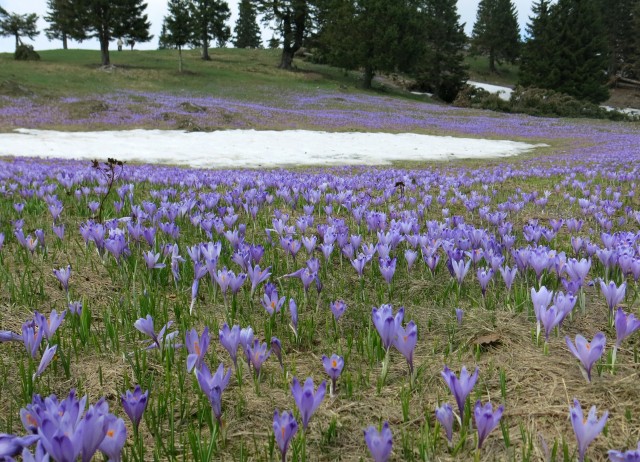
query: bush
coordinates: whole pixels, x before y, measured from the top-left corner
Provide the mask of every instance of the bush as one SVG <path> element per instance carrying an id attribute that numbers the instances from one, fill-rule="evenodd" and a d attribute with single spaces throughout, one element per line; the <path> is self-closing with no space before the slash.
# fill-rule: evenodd
<path id="1" fill-rule="evenodd" d="M 14 59 L 19 60 L 31 61 L 35 61 L 40 60 L 40 56 L 34 49 L 32 45 L 19 44 L 14 54 Z"/>

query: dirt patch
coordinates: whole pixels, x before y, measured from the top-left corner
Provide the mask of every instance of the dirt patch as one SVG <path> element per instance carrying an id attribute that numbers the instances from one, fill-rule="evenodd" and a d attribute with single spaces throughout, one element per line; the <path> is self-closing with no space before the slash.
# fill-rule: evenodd
<path id="1" fill-rule="evenodd" d="M 603 104 L 605 105 L 618 108 L 629 108 L 640 109 L 640 89 L 614 88 L 610 90 L 610 98 Z"/>
<path id="2" fill-rule="evenodd" d="M 5 80 L 0 83 L 0 95 L 7 96 L 30 96 L 34 95 L 34 92 L 24 85 L 17 82 L 13 80 Z"/>
<path id="3" fill-rule="evenodd" d="M 108 105 L 102 101 L 96 100 L 83 100 L 85 101 L 80 101 L 69 103 L 66 105 L 69 115 L 73 118 L 84 118 L 88 117 L 92 115 L 106 112 L 110 109 Z"/>
<path id="4" fill-rule="evenodd" d="M 202 113 L 207 112 L 207 108 L 196 104 L 191 102 L 182 102 L 179 106 L 185 111 L 189 113 Z"/>

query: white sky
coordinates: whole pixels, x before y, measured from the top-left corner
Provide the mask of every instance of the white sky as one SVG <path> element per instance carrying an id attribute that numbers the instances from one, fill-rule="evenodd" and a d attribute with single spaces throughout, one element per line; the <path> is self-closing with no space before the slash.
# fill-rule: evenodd
<path id="1" fill-rule="evenodd" d="M 199 168 L 240 168 L 289 167 L 297 165 L 385 165 L 394 160 L 450 160 L 456 158 L 484 158 L 513 156 L 534 149 L 536 145 L 506 140 L 490 140 L 414 134 L 366 133 L 357 132 L 337 133 L 298 130 L 276 131 L 234 130 L 189 133 L 169 130 L 140 130 L 118 131 L 116 137 L 113 131 L 91 132 L 66 132 L 20 129 L 10 133 L 0 133 L 0 155 L 77 159 L 102 159 L 108 156 L 125 161 L 178 164 Z"/>
<path id="2" fill-rule="evenodd" d="M 148 5 L 147 12 L 151 25 L 151 32 L 154 36 L 153 40 L 145 44 L 141 44 L 136 48 L 143 49 L 156 49 L 163 18 L 166 14 L 167 0 L 147 0 Z M 29 13 L 37 13 L 40 17 L 38 27 L 41 32 L 48 24 L 42 19 L 46 12 L 46 0 L 0 0 L 0 5 L 10 12 L 15 12 L 20 14 Z M 458 9 L 462 22 L 466 23 L 465 31 L 470 34 L 474 23 L 478 4 L 480 0 L 458 0 Z M 522 32 L 531 14 L 530 8 L 533 0 L 513 0 L 518 11 L 518 17 Z M 42 31 L 33 43 L 27 40 L 24 42 L 33 44 L 36 50 L 51 49 L 57 49 L 62 47 L 60 41 L 49 42 Z M 13 52 L 15 47 L 15 40 L 11 37 L 2 37 L 0 41 L 0 52 Z M 237 16 L 238 0 L 227 0 L 232 14 L 228 25 L 233 29 Z M 80 44 L 72 41 L 69 46 L 73 48 L 99 49 L 96 41 L 86 41 Z M 268 39 L 272 34 L 269 30 L 263 32 L 263 38 Z M 114 43 L 111 48 L 115 48 Z"/>

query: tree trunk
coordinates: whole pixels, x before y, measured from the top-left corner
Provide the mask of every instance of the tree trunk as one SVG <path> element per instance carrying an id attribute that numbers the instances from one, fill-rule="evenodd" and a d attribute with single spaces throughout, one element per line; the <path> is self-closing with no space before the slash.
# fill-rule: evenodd
<path id="1" fill-rule="evenodd" d="M 493 47 L 491 47 L 489 53 L 489 69 L 490 73 L 497 73 L 497 70 L 495 64 L 495 56 Z"/>
<path id="2" fill-rule="evenodd" d="M 67 34 L 63 32 L 62 36 L 63 48 L 65 50 L 69 49 L 68 48 L 68 41 Z"/>
<path id="3" fill-rule="evenodd" d="M 181 50 L 181 46 L 178 46 L 179 60 L 179 72 L 182 73 L 183 71 L 183 63 Z"/>
<path id="4" fill-rule="evenodd" d="M 374 71 L 372 67 L 370 66 L 365 66 L 364 73 L 364 78 L 363 87 L 366 89 L 371 89 L 372 87 L 372 82 L 374 75 Z"/>
<path id="5" fill-rule="evenodd" d="M 101 62 L 102 66 L 109 66 L 110 64 L 110 59 L 108 47 L 109 45 L 109 41 L 106 37 L 101 37 L 100 40 L 101 58 Z"/>
<path id="6" fill-rule="evenodd" d="M 203 34 L 202 41 L 202 55 L 201 59 L 207 61 L 211 60 L 211 59 L 208 52 L 209 44 L 208 38 L 206 32 Z"/>
<path id="7" fill-rule="evenodd" d="M 281 57 L 281 61 L 278 67 L 281 69 L 287 70 L 291 70 L 293 66 L 292 64 L 294 55 L 289 46 L 288 48 L 290 49 L 283 49 L 283 51 Z"/>
<path id="8" fill-rule="evenodd" d="M 15 46 L 16 52 L 20 44 L 20 39 L 18 34 L 16 32 L 15 37 Z"/>

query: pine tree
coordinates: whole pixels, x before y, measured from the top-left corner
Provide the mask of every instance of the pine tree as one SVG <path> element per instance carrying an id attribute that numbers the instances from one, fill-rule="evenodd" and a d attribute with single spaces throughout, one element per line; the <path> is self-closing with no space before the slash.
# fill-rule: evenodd
<path id="1" fill-rule="evenodd" d="M 261 31 L 257 21 L 257 16 L 256 11 L 250 0 L 241 0 L 239 7 L 239 16 L 236 22 L 235 31 L 234 46 L 237 48 L 261 48 Z"/>
<path id="2" fill-rule="evenodd" d="M 127 42 L 146 42 L 152 39 L 149 30 L 150 24 L 144 11 L 148 5 L 141 0 L 73 0 L 74 10 L 77 19 L 78 27 L 71 32 L 71 37 L 78 40 L 84 40 L 88 38 L 97 38 L 100 44 L 102 66 L 110 66 L 109 43 L 113 38 L 121 38 Z"/>
<path id="3" fill-rule="evenodd" d="M 168 16 L 165 16 L 163 24 L 163 32 L 161 36 L 162 43 L 167 47 L 171 46 L 178 48 L 179 62 L 179 72 L 182 73 L 183 67 L 182 48 L 192 40 L 193 20 L 190 14 L 189 5 L 189 0 L 169 0 L 168 5 Z"/>
<path id="4" fill-rule="evenodd" d="M 325 20 L 324 28 L 318 39 L 329 63 L 348 69 L 362 68 L 364 72 L 364 88 L 371 88 L 374 75 L 378 72 L 408 71 L 413 69 L 417 61 L 422 55 L 424 36 L 417 3 L 407 0 L 336 0 L 331 7 L 332 15 Z"/>
<path id="5" fill-rule="evenodd" d="M 7 13 L 2 15 L 0 22 L 0 36 L 15 37 L 16 52 L 22 43 L 21 37 L 27 37 L 32 40 L 39 34 L 36 23 L 37 23 L 38 17 L 35 13 L 21 15 L 16 13 Z"/>
<path id="6" fill-rule="evenodd" d="M 230 18 L 230 11 L 227 2 L 223 0 L 190 0 L 190 12 L 194 25 L 192 43 L 196 46 L 200 46 L 202 49 L 201 59 L 206 60 L 211 60 L 208 51 L 211 41 L 215 40 L 222 46 L 227 42 L 231 35 L 230 28 L 224 24 Z"/>
<path id="7" fill-rule="evenodd" d="M 471 40 L 473 51 L 477 53 L 489 55 L 489 68 L 491 72 L 497 72 L 496 64 L 504 60 L 513 63 L 519 57 L 520 37 L 516 8 L 511 0 L 481 0 L 479 4 Z"/>
<path id="8" fill-rule="evenodd" d="M 640 0 L 633 10 L 632 31 L 631 36 L 632 48 L 630 51 L 630 55 L 629 59 L 631 72 L 631 78 L 640 79 Z"/>
<path id="9" fill-rule="evenodd" d="M 453 101 L 468 79 L 467 69 L 464 63 L 464 56 L 463 51 L 467 41 L 464 31 L 464 24 L 460 24 L 456 0 L 425 0 L 421 8 L 424 19 L 424 25 L 426 45 L 424 56 L 419 62 L 417 74 L 417 83 L 420 89 L 431 92 L 443 100 L 449 102 Z"/>
<path id="10" fill-rule="evenodd" d="M 607 69 L 609 62 L 606 35 L 597 0 L 559 0 L 551 9 L 551 30 L 555 31 L 552 39 L 550 72 L 544 80 L 542 87 L 568 94 L 578 99 L 582 99 L 597 103 L 604 101 L 608 98 L 607 77 Z"/>
<path id="11" fill-rule="evenodd" d="M 632 72 L 632 57 L 634 45 L 634 9 L 640 4 L 640 0 L 600 0 L 601 11 L 605 30 L 607 31 L 607 39 L 609 51 L 609 57 L 608 74 L 612 77 L 618 75 L 625 76 Z"/>
<path id="12" fill-rule="evenodd" d="M 293 59 L 295 54 L 302 46 L 307 34 L 307 30 L 310 25 L 311 19 L 311 7 L 306 0 L 254 0 L 259 13 L 263 14 L 263 22 L 270 24 L 274 24 L 280 38 L 280 43 L 282 46 L 282 53 L 279 68 L 291 70 L 293 66 Z"/>
<path id="13" fill-rule="evenodd" d="M 532 5 L 533 17 L 529 17 L 530 22 L 527 25 L 526 31 L 528 37 L 523 45 L 519 73 L 519 84 L 525 86 L 540 86 L 550 73 L 550 64 L 549 60 L 552 53 L 552 32 L 550 22 L 550 0 L 539 0 Z"/>
<path id="14" fill-rule="evenodd" d="M 65 51 L 68 47 L 68 39 L 74 29 L 78 27 L 77 23 L 72 0 L 47 0 L 47 7 L 48 8 L 47 15 L 43 18 L 51 25 L 44 30 L 46 37 L 50 40 L 61 40 Z"/>

